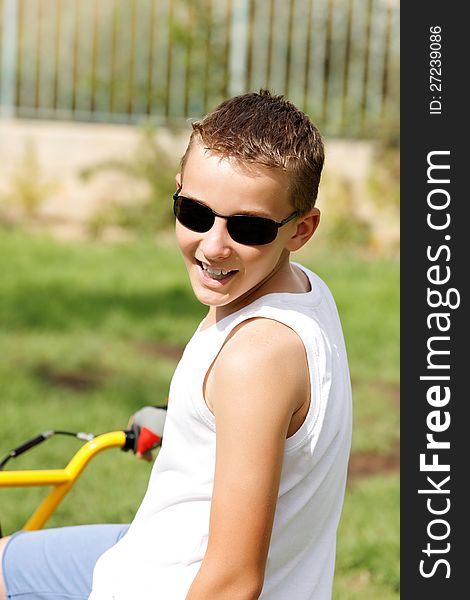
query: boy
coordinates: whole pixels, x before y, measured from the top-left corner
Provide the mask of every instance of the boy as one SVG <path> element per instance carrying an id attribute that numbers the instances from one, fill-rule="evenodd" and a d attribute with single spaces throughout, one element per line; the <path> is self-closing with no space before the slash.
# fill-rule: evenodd
<path id="1" fill-rule="evenodd" d="M 319 132 L 308 118 L 284 99 L 263 91 L 230 98 L 195 125 L 175 183 L 174 207 L 177 239 L 196 298 L 210 309 L 187 346 L 171 383 L 163 446 L 152 471 L 147 493 L 129 529 L 119 526 L 76 527 L 14 536 L 4 554 L 4 578 L 11 597 L 31 593 L 27 598 L 88 597 L 93 570 L 92 600 L 156 599 L 173 600 L 324 600 L 331 598 L 336 532 L 343 500 L 350 444 L 351 402 L 348 367 L 340 323 L 331 294 L 318 276 L 289 260 L 290 253 L 301 248 L 314 234 L 321 213 L 314 206 L 323 163 L 323 146 Z"/>

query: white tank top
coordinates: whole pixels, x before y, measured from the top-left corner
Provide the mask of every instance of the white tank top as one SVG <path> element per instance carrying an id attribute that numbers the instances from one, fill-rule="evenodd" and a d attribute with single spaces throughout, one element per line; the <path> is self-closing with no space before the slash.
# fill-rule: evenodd
<path id="1" fill-rule="evenodd" d="M 264 600 L 326 600 L 331 598 L 337 528 L 343 501 L 351 436 L 351 394 L 349 373 L 342 331 L 334 300 L 326 285 L 317 275 L 298 265 L 308 276 L 312 290 L 306 293 L 272 293 L 264 296 L 206 329 L 199 327 L 186 347 L 172 379 L 162 447 L 153 468 L 146 494 L 127 534 L 98 560 L 94 573 L 91 600 L 156 600 L 184 600 L 204 556 L 207 542 L 215 462 L 216 420 L 203 399 L 203 385 L 206 374 L 231 330 L 243 321 L 255 317 L 265 317 L 286 324 L 298 334 L 305 346 L 310 374 L 312 400 L 305 421 L 296 433 L 286 440 L 280 486 L 263 590 L 260 598 Z"/>

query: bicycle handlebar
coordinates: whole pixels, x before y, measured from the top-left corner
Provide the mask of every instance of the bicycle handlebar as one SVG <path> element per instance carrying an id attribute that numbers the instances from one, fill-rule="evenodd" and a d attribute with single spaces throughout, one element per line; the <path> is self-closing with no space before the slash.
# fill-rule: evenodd
<path id="1" fill-rule="evenodd" d="M 95 455 L 104 450 L 113 447 L 133 449 L 135 444 L 135 433 L 131 431 L 115 431 L 98 435 L 83 445 L 74 455 L 64 469 L 57 469 L 0 471 L 0 487 L 19 487 L 52 485 L 54 487 L 23 526 L 24 530 L 41 529 L 63 498 L 68 492 L 89 462 Z"/>
<path id="2" fill-rule="evenodd" d="M 161 444 L 166 414 L 166 406 L 157 406 L 153 407 L 145 407 L 134 414 L 130 424 L 131 429 L 104 433 L 96 436 L 81 432 L 75 433 L 64 431 L 46 431 L 23 443 L 9 452 L 7 456 L 0 462 L 0 487 L 20 487 L 53 485 L 52 489 L 25 524 L 23 529 L 32 530 L 41 528 L 73 485 L 93 457 L 103 450 L 114 447 L 118 447 L 126 451 L 131 450 L 135 453 L 143 455 L 153 448 Z M 18 456 L 49 438 L 56 433 L 70 435 L 86 441 L 63 469 L 18 470 L 2 471 L 3 467 L 10 459 Z"/>

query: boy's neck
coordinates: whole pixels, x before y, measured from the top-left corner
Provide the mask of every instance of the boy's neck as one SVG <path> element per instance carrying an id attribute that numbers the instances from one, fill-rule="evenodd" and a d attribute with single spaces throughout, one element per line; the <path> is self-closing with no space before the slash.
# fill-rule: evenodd
<path id="1" fill-rule="evenodd" d="M 219 307 L 211 306 L 205 319 L 203 329 L 207 328 L 233 313 L 243 308 L 263 296 L 274 293 L 305 293 L 309 292 L 311 287 L 309 279 L 303 271 L 289 262 L 289 254 L 286 259 L 279 262 L 271 273 L 245 294 L 228 305 Z"/>

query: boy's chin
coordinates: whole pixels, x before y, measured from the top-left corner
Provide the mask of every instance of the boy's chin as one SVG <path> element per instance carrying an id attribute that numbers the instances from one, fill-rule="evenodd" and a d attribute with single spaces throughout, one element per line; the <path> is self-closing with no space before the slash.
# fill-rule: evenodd
<path id="1" fill-rule="evenodd" d="M 220 308 L 228 306 L 238 299 L 239 294 L 232 290 L 230 292 L 223 289 L 216 290 L 201 286 L 201 283 L 191 280 L 191 286 L 196 299 L 201 304 L 210 308 Z"/>
<path id="2" fill-rule="evenodd" d="M 201 304 L 206 306 L 215 308 L 224 306 L 230 303 L 233 300 L 225 294 L 218 293 L 210 290 L 206 290 L 202 289 L 198 286 L 192 286 L 193 292 L 196 298 Z"/>

